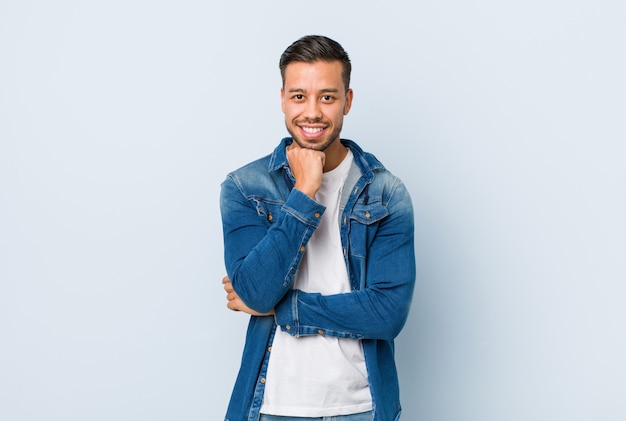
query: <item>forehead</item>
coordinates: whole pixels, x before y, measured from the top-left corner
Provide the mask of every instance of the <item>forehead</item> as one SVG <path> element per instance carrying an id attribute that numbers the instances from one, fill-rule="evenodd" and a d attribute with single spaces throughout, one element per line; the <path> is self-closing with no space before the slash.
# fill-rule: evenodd
<path id="1" fill-rule="evenodd" d="M 310 86 L 325 88 L 343 88 L 342 70 L 343 70 L 341 62 L 337 61 L 317 61 L 312 63 L 304 62 L 293 62 L 288 65 L 285 70 L 285 87 L 294 88 Z"/>

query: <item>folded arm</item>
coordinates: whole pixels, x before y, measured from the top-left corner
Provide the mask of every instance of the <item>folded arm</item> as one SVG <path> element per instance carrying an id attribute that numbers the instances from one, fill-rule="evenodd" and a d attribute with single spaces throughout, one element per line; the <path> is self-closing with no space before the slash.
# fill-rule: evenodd
<path id="1" fill-rule="evenodd" d="M 234 291 L 246 306 L 258 313 L 266 313 L 272 310 L 290 288 L 307 243 L 319 224 L 325 208 L 297 189 L 292 189 L 283 205 L 276 208 L 277 214 L 268 214 L 266 208 L 262 213 L 260 203 L 247 197 L 230 175 L 222 185 L 220 203 L 222 216 L 226 270 Z"/>

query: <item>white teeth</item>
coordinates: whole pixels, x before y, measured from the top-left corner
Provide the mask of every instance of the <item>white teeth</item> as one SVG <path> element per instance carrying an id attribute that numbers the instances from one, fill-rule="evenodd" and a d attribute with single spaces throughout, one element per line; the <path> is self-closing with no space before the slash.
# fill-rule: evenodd
<path id="1" fill-rule="evenodd" d="M 323 130 L 322 128 L 316 128 L 302 127 L 303 130 L 307 133 L 312 134 L 317 133 Z"/>

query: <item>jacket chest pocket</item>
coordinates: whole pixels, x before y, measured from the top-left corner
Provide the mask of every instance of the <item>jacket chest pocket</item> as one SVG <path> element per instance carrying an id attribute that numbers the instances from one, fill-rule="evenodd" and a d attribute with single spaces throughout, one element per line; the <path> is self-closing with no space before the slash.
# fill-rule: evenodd
<path id="1" fill-rule="evenodd" d="M 381 221 L 388 215 L 388 211 L 386 207 L 382 206 L 381 202 L 367 203 L 369 204 L 356 203 L 350 215 L 350 232 L 349 236 L 350 242 L 350 252 L 353 256 L 366 257 L 366 251 L 369 247 L 375 236 Z"/>

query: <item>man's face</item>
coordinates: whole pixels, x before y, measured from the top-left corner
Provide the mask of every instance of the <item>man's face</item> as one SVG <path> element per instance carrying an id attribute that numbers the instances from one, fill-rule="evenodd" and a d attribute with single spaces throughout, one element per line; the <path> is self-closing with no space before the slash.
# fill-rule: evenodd
<path id="1" fill-rule="evenodd" d="M 285 121 L 287 129 L 295 141 L 300 147 L 323 151 L 327 150 L 330 146 L 339 147 L 339 142 L 335 142 L 339 137 L 343 121 L 343 116 L 349 113 L 353 94 L 351 89 L 346 92 L 342 77 L 342 64 L 338 61 L 327 62 L 323 61 L 317 61 L 313 63 L 295 62 L 288 65 L 285 70 L 284 85 L 281 91 L 282 110 L 285 115 Z"/>

